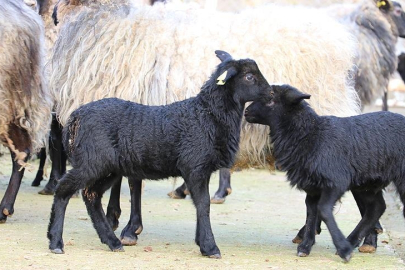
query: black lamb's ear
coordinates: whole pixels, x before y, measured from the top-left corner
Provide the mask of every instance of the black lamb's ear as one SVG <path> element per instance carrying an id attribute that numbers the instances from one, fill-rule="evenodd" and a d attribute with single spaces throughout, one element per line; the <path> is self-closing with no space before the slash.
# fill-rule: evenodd
<path id="1" fill-rule="evenodd" d="M 216 50 L 215 53 L 216 55 L 221 61 L 222 62 L 229 60 L 232 60 L 233 59 L 231 55 L 228 53 L 224 51 L 218 50 Z"/>
<path id="2" fill-rule="evenodd" d="M 389 0 L 377 0 L 376 3 L 377 7 L 381 10 L 385 11 L 389 11 L 392 7 L 392 2 Z"/>
<path id="3" fill-rule="evenodd" d="M 286 99 L 288 102 L 289 103 L 294 105 L 299 103 L 304 99 L 310 99 L 311 95 L 300 92 L 299 90 L 291 86 L 285 86 L 289 89 L 286 90 Z"/>
<path id="4" fill-rule="evenodd" d="M 231 78 L 238 73 L 238 72 L 236 68 L 232 66 L 226 70 L 216 79 L 217 81 L 217 85 L 223 85 Z"/>

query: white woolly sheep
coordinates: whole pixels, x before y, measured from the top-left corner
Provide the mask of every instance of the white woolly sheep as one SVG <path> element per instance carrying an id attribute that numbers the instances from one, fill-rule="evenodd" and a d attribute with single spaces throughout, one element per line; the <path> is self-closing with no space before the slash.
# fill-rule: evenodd
<path id="1" fill-rule="evenodd" d="M 6 222 L 8 216 L 12 215 L 14 211 L 14 205 L 24 172 L 24 168 L 30 153 L 38 151 L 42 146 L 49 128 L 51 116 L 51 101 L 50 94 L 47 88 L 47 82 L 44 76 L 44 27 L 39 15 L 21 0 L 4 0 L 0 6 L 0 101 L 0 143 L 10 149 L 13 165 L 12 173 L 9 184 L 0 205 L 0 223 Z"/>
<path id="2" fill-rule="evenodd" d="M 288 7 L 273 5 L 236 14 L 224 13 L 187 8 L 173 4 L 137 7 L 125 4 L 92 3 L 85 1 L 79 6 L 66 4 L 67 1 L 60 1 L 57 7 L 59 19 L 62 25 L 58 39 L 55 45 L 51 63 L 51 75 L 50 84 L 57 101 L 56 112 L 63 126 L 71 112 L 86 103 L 106 97 L 115 97 L 151 105 L 169 104 L 195 95 L 215 62 L 209 54 L 217 48 L 223 48 L 235 55 L 246 55 L 257 60 L 269 81 L 274 82 L 280 81 L 296 85 L 313 96 L 312 105 L 318 113 L 345 116 L 360 113 L 356 92 L 347 77 L 347 73 L 352 67 L 354 52 L 354 38 L 338 23 L 319 10 L 301 7 Z M 244 123 L 241 142 L 240 159 L 252 163 L 263 163 L 269 151 L 268 132 L 263 128 Z"/>

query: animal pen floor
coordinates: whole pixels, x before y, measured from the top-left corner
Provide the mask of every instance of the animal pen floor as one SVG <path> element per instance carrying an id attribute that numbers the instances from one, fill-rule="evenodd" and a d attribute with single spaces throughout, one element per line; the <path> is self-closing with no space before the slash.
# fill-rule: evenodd
<path id="1" fill-rule="evenodd" d="M 209 259 L 201 256 L 198 248 L 193 242 L 195 230 L 195 209 L 190 199 L 180 200 L 169 199 L 166 194 L 173 188 L 173 181 L 147 181 L 144 190 L 142 206 L 144 229 L 136 246 L 125 247 L 125 252 L 113 253 L 100 241 L 93 228 L 81 198 L 72 198 L 67 209 L 64 232 L 65 254 L 61 255 L 52 254 L 48 249 L 46 233 L 53 196 L 38 195 L 39 188 L 30 186 L 35 172 L 26 172 L 15 206 L 15 214 L 4 224 L 0 224 L 0 269 L 193 269 L 379 269 L 404 269 L 402 242 L 405 238 L 405 223 L 392 192 L 385 192 L 388 208 L 382 220 L 385 231 L 379 238 L 377 252 L 373 254 L 361 254 L 356 249 L 350 263 L 344 264 L 335 253 L 335 249 L 327 229 L 322 225 L 323 233 L 317 237 L 317 242 L 308 258 L 300 258 L 296 256 L 296 246 L 291 240 L 305 221 L 305 194 L 295 189 L 291 189 L 282 173 L 273 174 L 264 170 L 247 170 L 234 173 L 232 180 L 233 192 L 224 205 L 211 205 L 211 221 L 217 243 L 222 253 L 222 260 Z M 349 192 L 336 207 L 334 213 L 344 234 L 348 235 L 359 220 L 359 214 L 352 196 Z M 117 236 L 128 221 L 130 209 L 128 184 L 124 183 L 121 194 L 122 213 Z M 11 169 L 8 155 L 4 155 L 0 160 L 0 197 L 4 194 Z M 213 195 L 218 185 L 218 173 L 212 176 L 210 190 Z M 103 198 L 106 204 L 109 193 Z"/>

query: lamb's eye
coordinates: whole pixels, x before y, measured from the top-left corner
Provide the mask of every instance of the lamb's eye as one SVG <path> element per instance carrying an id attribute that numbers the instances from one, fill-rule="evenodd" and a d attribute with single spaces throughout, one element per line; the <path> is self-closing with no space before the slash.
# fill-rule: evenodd
<path id="1" fill-rule="evenodd" d="M 251 74 L 249 73 L 245 75 L 245 79 L 248 81 L 253 81 L 254 80 L 254 76 Z"/>

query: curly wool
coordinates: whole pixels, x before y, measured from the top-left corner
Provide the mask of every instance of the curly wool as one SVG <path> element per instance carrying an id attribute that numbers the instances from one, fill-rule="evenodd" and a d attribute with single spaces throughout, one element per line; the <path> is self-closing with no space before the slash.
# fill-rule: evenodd
<path id="1" fill-rule="evenodd" d="M 327 10 L 331 13 L 337 16 L 340 20 L 357 39 L 355 64 L 356 68 L 353 75 L 355 79 L 355 88 L 363 105 L 371 104 L 377 98 L 382 97 L 384 93 L 388 91 L 388 86 L 391 75 L 395 72 L 397 64 L 396 44 L 398 39 L 398 30 L 388 13 L 381 12 L 373 0 L 365 0 L 358 4 L 334 5 Z"/>
<path id="2" fill-rule="evenodd" d="M 49 128 L 51 117 L 51 96 L 47 86 L 47 82 L 44 76 L 44 29 L 41 17 L 21 1 L 4 0 L 0 6 L 0 122 L 0 138 L 3 145 L 13 150 L 19 158 L 18 152 L 9 137 L 9 125 L 13 124 L 27 131 L 32 141 L 32 150 L 36 151 L 43 146 L 44 140 Z"/>
<path id="3" fill-rule="evenodd" d="M 57 101 L 57 113 L 62 124 L 65 124 L 70 114 L 81 105 L 106 97 L 115 97 L 140 103 L 152 105 L 167 104 L 196 95 L 204 81 L 218 62 L 212 55 L 214 50 L 219 49 L 225 50 L 238 57 L 255 59 L 268 82 L 282 82 L 298 86 L 304 91 L 312 95 L 311 104 L 318 113 L 345 116 L 358 114 L 360 110 L 357 95 L 351 82 L 347 77 L 347 73 L 352 67 L 355 43 L 354 39 L 341 25 L 321 11 L 308 8 L 271 5 L 257 9 L 248 10 L 239 14 L 223 13 L 190 8 L 186 5 L 166 4 L 159 4 L 152 7 L 133 7 L 129 5 L 105 5 L 60 6 L 59 14 L 62 27 L 52 55 L 50 85 Z M 268 130 L 264 127 L 248 124 L 243 120 L 240 150 L 240 159 L 248 159 L 250 163 L 264 163 L 265 156 L 270 153 Z"/>

